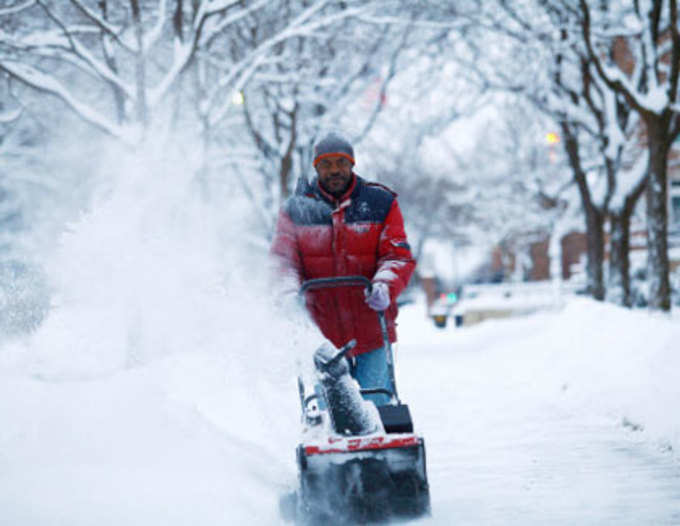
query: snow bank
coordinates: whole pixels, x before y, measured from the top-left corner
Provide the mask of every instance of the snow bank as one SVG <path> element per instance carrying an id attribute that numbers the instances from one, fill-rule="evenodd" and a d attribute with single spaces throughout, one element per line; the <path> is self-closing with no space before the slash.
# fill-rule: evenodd
<path id="1" fill-rule="evenodd" d="M 680 397 L 680 384 L 677 380 L 677 372 L 680 368 L 680 318 L 661 315 L 651 315 L 644 311 L 631 311 L 614 306 L 581 299 L 572 301 L 557 322 L 552 325 L 554 339 L 552 357 L 555 361 L 554 371 L 561 369 L 570 393 L 575 399 L 614 416 L 633 429 L 640 425 L 662 448 L 680 451 L 680 413 L 674 409 Z"/>
<path id="2" fill-rule="evenodd" d="M 650 314 L 644 310 L 633 311 L 583 298 L 571 297 L 561 311 L 541 313 L 519 318 L 487 321 L 469 328 L 454 328 L 451 323 L 446 330 L 436 328 L 430 320 L 424 325 L 425 313 L 423 305 L 402 310 L 400 320 L 400 346 L 406 354 L 411 349 L 444 349 L 472 349 L 479 355 L 480 367 L 488 367 L 488 377 L 506 376 L 513 379 L 512 389 L 523 391 L 527 398 L 540 397 L 557 400 L 584 415 L 603 415 L 616 420 L 629 429 L 639 431 L 664 450 L 680 451 L 680 413 L 674 409 L 680 397 L 680 384 L 677 380 L 677 372 L 680 368 L 680 317 L 677 312 L 671 315 Z M 455 357 L 444 362 L 441 367 L 455 366 Z"/>

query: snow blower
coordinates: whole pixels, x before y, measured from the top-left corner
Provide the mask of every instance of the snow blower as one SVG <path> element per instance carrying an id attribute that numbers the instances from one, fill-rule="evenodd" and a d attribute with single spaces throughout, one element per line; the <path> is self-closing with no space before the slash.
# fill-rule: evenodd
<path id="1" fill-rule="evenodd" d="M 300 524 L 351 524 L 384 521 L 393 518 L 415 518 L 430 513 L 429 487 L 427 478 L 424 439 L 415 433 L 408 405 L 401 402 L 397 394 L 392 353 L 384 313 L 379 311 L 378 316 L 388 361 L 392 391 L 381 388 L 361 388 L 350 375 L 347 354 L 355 345 L 354 339 L 338 350 L 328 343 L 315 351 L 314 360 L 318 384 L 307 387 L 300 376 L 298 380 L 303 426 L 302 439 L 297 448 L 297 463 L 299 475 L 299 489 L 282 506 L 283 516 Z M 370 290 L 371 282 L 363 276 L 312 279 L 303 283 L 301 293 L 314 289 L 341 286 L 364 286 Z M 388 394 L 391 402 L 377 407 L 361 395 Z"/>

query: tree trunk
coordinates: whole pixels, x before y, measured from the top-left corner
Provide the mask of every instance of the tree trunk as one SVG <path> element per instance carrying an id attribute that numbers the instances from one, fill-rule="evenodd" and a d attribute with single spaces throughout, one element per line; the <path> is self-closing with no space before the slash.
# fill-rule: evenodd
<path id="1" fill-rule="evenodd" d="M 630 217 L 623 213 L 618 214 L 612 213 L 610 217 L 611 232 L 609 270 L 608 299 L 623 306 L 631 307 L 630 284 L 630 260 L 629 256 L 630 244 Z"/>
<path id="2" fill-rule="evenodd" d="M 184 79 L 184 75 L 180 75 L 176 82 L 176 87 L 173 104 L 172 115 L 170 121 L 170 129 L 173 133 L 177 131 L 179 121 L 182 107 L 182 96 Z M 176 41 L 184 44 L 184 13 L 183 0 L 176 0 L 176 5 L 172 20 L 173 20 L 173 29 Z M 204 100 L 204 95 L 200 90 L 200 84 L 197 82 L 200 100 Z"/>
<path id="3" fill-rule="evenodd" d="M 602 301 L 605 297 L 605 289 L 603 275 L 604 249 L 604 220 L 603 216 L 592 204 L 590 208 L 586 213 L 587 235 L 587 291 L 595 300 Z"/>
<path id="4" fill-rule="evenodd" d="M 290 133 L 288 145 L 284 155 L 281 159 L 280 166 L 279 180 L 280 184 L 280 198 L 282 203 L 290 194 L 290 182 L 293 165 L 293 156 L 297 140 L 297 119 L 298 107 L 296 102 L 294 109 L 289 113 L 290 121 Z"/>
<path id="5" fill-rule="evenodd" d="M 587 291 L 595 300 L 602 301 L 605 297 L 605 289 L 603 277 L 604 245 L 604 213 L 597 208 L 592 200 L 585 173 L 581 167 L 578 140 L 575 133 L 567 123 L 562 123 L 561 128 L 565 138 L 564 145 L 571 166 L 574 179 L 577 185 L 586 219 L 587 249 Z"/>
<path id="6" fill-rule="evenodd" d="M 623 306 L 632 307 L 632 300 L 630 286 L 630 232 L 631 218 L 639 199 L 647 186 L 645 177 L 625 198 L 623 207 L 618 211 L 610 212 L 611 226 L 608 294 L 609 299 Z"/>
<path id="7" fill-rule="evenodd" d="M 668 137 L 668 125 L 664 122 L 664 118 L 670 118 L 667 111 L 661 118 L 650 118 L 646 119 L 649 146 L 649 177 L 646 190 L 647 218 L 647 241 L 648 259 L 647 266 L 649 286 L 649 309 L 654 310 L 671 311 L 668 248 L 667 172 L 669 142 Z"/>
<path id="8" fill-rule="evenodd" d="M 137 103 L 136 107 L 137 119 L 145 130 L 148 122 L 148 111 L 146 97 L 146 73 L 145 54 L 143 42 L 143 27 L 141 17 L 141 13 L 139 0 L 130 0 L 135 38 L 137 46 L 137 52 L 135 58 L 136 91 Z"/>
<path id="9" fill-rule="evenodd" d="M 279 175 L 280 185 L 280 198 L 281 202 L 285 201 L 290 195 L 290 181 L 293 164 L 292 151 L 288 151 L 282 158 L 280 164 L 280 171 Z"/>
<path id="10" fill-rule="evenodd" d="M 118 74 L 118 65 L 113 50 L 112 41 L 112 37 L 102 31 L 102 44 L 104 59 L 109 68 L 116 74 Z M 125 95 L 121 88 L 114 83 L 110 83 L 114 98 L 116 108 L 117 120 L 119 125 L 124 123 L 126 118 L 125 111 Z M 107 0 L 100 0 L 99 5 L 103 19 L 108 21 L 108 5 Z"/>

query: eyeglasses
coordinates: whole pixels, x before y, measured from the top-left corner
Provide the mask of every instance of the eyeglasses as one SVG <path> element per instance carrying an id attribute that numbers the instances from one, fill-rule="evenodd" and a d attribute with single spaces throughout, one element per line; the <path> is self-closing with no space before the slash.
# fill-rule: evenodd
<path id="1" fill-rule="evenodd" d="M 317 165 L 319 168 L 328 169 L 332 167 L 334 163 L 328 159 L 324 159 L 319 161 Z M 336 165 L 341 168 L 345 168 L 351 165 L 350 161 L 343 157 L 341 157 L 335 161 Z"/>

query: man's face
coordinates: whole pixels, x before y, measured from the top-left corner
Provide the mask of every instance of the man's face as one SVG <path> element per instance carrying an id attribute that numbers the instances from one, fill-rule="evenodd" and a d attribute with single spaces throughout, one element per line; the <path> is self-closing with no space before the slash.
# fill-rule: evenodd
<path id="1" fill-rule="evenodd" d="M 333 155 L 325 158 L 319 161 L 316 166 L 316 170 L 318 174 L 319 182 L 325 191 L 336 197 L 342 196 L 347 190 L 351 182 L 352 174 L 352 164 L 346 157 Z"/>

